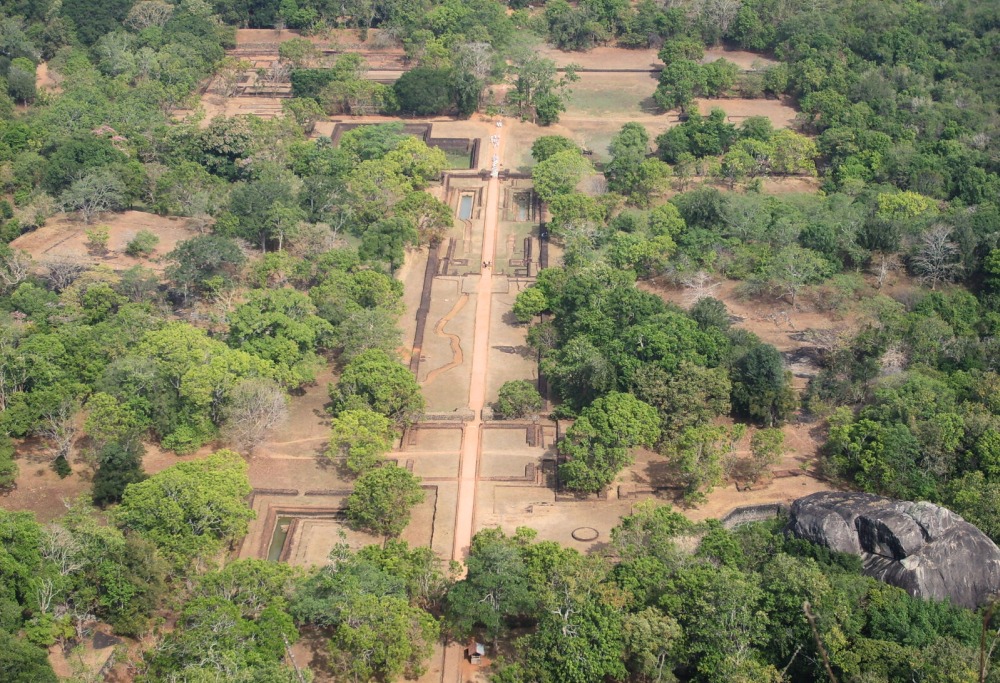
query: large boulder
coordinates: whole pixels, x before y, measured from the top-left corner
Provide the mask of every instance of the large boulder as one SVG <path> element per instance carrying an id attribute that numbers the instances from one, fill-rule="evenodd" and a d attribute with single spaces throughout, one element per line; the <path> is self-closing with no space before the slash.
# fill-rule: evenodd
<path id="1" fill-rule="evenodd" d="M 864 493 L 821 492 L 797 499 L 790 508 L 788 530 L 797 536 L 838 551 L 859 555 L 862 559 L 865 574 L 905 590 L 912 596 L 942 600 L 948 598 L 954 604 L 975 609 L 1000 592 L 1000 549 L 985 534 L 953 512 L 931 503 L 900 501 Z"/>

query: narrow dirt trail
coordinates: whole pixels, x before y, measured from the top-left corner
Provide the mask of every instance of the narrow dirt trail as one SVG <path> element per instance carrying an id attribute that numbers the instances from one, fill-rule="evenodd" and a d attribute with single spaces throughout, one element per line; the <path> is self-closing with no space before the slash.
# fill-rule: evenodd
<path id="1" fill-rule="evenodd" d="M 477 304 L 473 340 L 471 377 L 469 395 L 469 408 L 474 412 L 474 419 L 464 427 L 459 470 L 459 483 L 452 559 L 463 563 L 468 553 L 475 524 L 475 501 L 479 470 L 479 457 L 481 448 L 482 412 L 486 399 L 487 370 L 492 294 L 493 263 L 499 214 L 499 201 L 501 190 L 499 177 L 491 177 L 487 186 L 482 251 L 482 261 L 489 265 L 482 270 L 476 297 Z M 494 149 L 498 157 L 503 159 L 504 133 L 503 128 L 496 128 L 495 132 L 499 137 L 499 145 Z"/>

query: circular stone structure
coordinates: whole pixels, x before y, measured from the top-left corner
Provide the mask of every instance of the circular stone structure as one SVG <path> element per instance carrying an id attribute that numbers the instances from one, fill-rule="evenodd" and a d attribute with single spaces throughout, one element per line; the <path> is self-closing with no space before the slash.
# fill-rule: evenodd
<path id="1" fill-rule="evenodd" d="M 572 538 L 578 541 L 585 542 L 594 541 L 599 537 L 599 533 L 596 529 L 589 527 L 581 527 L 574 530 L 571 534 Z"/>

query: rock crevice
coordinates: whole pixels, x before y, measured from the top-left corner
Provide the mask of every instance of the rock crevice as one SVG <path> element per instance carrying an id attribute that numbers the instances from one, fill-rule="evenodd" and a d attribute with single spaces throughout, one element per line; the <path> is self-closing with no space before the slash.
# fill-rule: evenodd
<path id="1" fill-rule="evenodd" d="M 900 501 L 864 493 L 821 492 L 797 500 L 791 505 L 787 530 L 795 535 L 837 551 L 855 554 L 861 557 L 865 574 L 905 590 L 913 596 L 940 600 L 949 599 L 954 604 L 974 609 L 1000 593 L 1000 548 L 978 529 L 953 512 L 931 503 Z"/>

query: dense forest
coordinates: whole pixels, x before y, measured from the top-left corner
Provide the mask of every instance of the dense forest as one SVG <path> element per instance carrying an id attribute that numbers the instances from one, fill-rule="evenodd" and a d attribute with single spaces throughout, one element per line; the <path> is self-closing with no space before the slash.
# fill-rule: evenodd
<path id="1" fill-rule="evenodd" d="M 475 535 L 465 572 L 398 538 L 424 494 L 417 477 L 383 458 L 425 408 L 419 384 L 397 357 L 404 288 L 395 276 L 410 249 L 437 244 L 453 222 L 453 209 L 424 191 L 446 169 L 446 156 L 393 123 L 352 129 L 338 141 L 310 135 L 325 115 L 388 113 L 408 116 L 502 114 L 551 126 L 566 112 L 575 76 L 533 49 L 540 40 L 574 53 L 602 46 L 657 50 L 665 66 L 650 94 L 657 107 L 681 113 L 683 122 L 652 136 L 642 124 L 624 124 L 599 165 L 567 136 L 543 135 L 532 146 L 532 181 L 564 258 L 519 295 L 514 307 L 551 390 L 555 419 L 573 421 L 560 443 L 559 487 L 584 497 L 606 490 L 642 446 L 670 463 L 685 506 L 700 503 L 728 474 L 755 481 L 786 451 L 780 427 L 795 416 L 816 421 L 825 435 L 817 467 L 838 486 L 945 505 L 1000 542 L 1000 355 L 1000 160 L 998 156 L 1000 4 L 962 0 L 817 3 L 791 1 L 458 0 L 0 0 L 0 490 L 16 486 L 24 443 L 41 444 L 55 472 L 70 475 L 70 447 L 82 442 L 93 485 L 54 522 L 42 525 L 28 512 L 0 510 L 0 680 L 22 683 L 57 680 L 45 648 L 77 641 L 95 620 L 130 639 L 128 675 L 139 681 L 303 682 L 313 677 L 287 654 L 304 632 L 327 642 L 327 676 L 347 682 L 420 676 L 436 643 L 477 637 L 502 652 L 490 674 L 497 683 L 626 681 L 753 681 L 932 682 L 999 681 L 997 616 L 920 599 L 861 575 L 859 559 L 785 536 L 779 521 L 725 529 L 715 521 L 696 524 L 667 506 L 642 506 L 616 525 L 606 552 L 585 555 L 520 529 L 512 536 L 492 528 Z M 298 394 L 331 366 L 329 458 L 343 461 L 355 488 L 344 509 L 350 523 L 386 540 L 355 552 L 341 543 L 326 566 L 304 570 L 261 560 L 227 561 L 252 520 L 246 459 Z M 214 73 L 235 80 L 247 66 L 227 53 L 239 28 L 295 29 L 307 36 L 348 27 L 402 50 L 410 69 L 392 86 L 364 79 L 364 59 L 351 53 L 320 69 L 311 42 L 292 39 L 281 47 L 292 90 L 280 116 L 201 119 L 196 90 Z M 189 219 L 200 233 L 179 243 L 158 262 L 120 271 L 57 257 L 37 260 L 7 244 L 65 213 L 84 225 L 91 254 L 107 254 L 109 233 L 100 216 L 131 209 Z M 738 326 L 708 284 L 722 278 L 739 281 L 741 295 L 852 317 L 851 334 L 814 336 L 820 370 L 799 395 L 778 349 Z M 781 98 L 799 110 L 793 129 L 777 129 L 763 116 L 730 123 L 722 109 L 700 115 L 696 98 Z M 504 385 L 494 412 L 513 417 L 539 410 L 542 398 L 524 382 Z M 703 63 L 705 47 L 723 44 L 760 53 L 767 65 L 745 71 L 725 60 Z M 142 459 L 151 444 L 182 456 L 210 446 L 214 453 L 147 476 Z M 768 195 L 765 178 L 816 178 L 817 193 Z M 686 306 L 671 305 L 644 287 L 655 278 L 690 292 Z M 160 238 L 142 230 L 127 245 L 131 256 L 150 256 Z M 751 458 L 734 462 L 732 447 L 752 429 Z M 892 273 L 918 284 L 900 297 L 887 285 Z M 43 63 L 56 88 L 38 89 L 35 74 Z"/>

